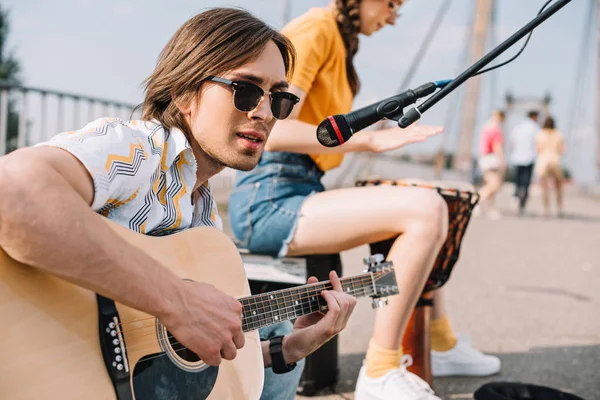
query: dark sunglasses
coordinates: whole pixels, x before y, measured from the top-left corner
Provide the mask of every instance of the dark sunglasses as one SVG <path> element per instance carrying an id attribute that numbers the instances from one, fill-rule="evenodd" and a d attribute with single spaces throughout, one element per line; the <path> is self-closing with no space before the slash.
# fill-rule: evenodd
<path id="1" fill-rule="evenodd" d="M 248 112 L 257 108 L 262 98 L 268 93 L 271 103 L 271 110 L 275 119 L 282 120 L 288 117 L 291 113 L 295 104 L 301 100 L 295 95 L 288 92 L 266 92 L 260 87 L 252 83 L 243 81 L 233 81 L 226 79 L 213 76 L 208 76 L 206 80 L 225 84 L 233 88 L 234 93 L 233 97 L 234 101 L 234 105 L 237 110 L 244 112 Z"/>

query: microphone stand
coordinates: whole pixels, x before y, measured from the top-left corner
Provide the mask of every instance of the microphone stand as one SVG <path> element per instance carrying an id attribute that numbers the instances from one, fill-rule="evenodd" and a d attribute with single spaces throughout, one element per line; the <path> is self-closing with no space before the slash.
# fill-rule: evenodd
<path id="1" fill-rule="evenodd" d="M 398 121 L 398 126 L 402 128 L 406 128 L 419 119 L 422 114 L 454 90 L 468 79 L 472 77 L 485 66 L 510 47 L 563 7 L 572 0 L 559 0 L 541 13 L 498 46 L 484 56 L 443 88 L 438 92 L 434 94 L 419 106 L 409 109 Z"/>

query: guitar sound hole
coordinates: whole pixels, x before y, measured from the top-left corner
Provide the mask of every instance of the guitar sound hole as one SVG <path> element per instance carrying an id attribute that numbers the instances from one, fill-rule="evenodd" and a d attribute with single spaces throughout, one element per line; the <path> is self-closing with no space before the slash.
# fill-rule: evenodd
<path id="1" fill-rule="evenodd" d="M 173 349 L 177 355 L 177 356 L 186 361 L 191 362 L 199 362 L 200 358 L 195 353 L 188 349 L 177 340 L 171 333 L 167 331 L 167 335 L 170 344 Z"/>

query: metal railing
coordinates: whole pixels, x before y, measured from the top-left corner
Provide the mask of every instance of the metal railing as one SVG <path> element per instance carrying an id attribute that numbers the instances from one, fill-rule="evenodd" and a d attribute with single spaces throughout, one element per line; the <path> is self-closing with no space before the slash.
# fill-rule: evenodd
<path id="1" fill-rule="evenodd" d="M 25 86 L 15 82 L 0 80 L 0 157 L 13 149 L 29 146 L 49 139 L 58 133 L 81 128 L 85 124 L 97 118 L 104 117 L 117 117 L 129 120 L 136 105 L 117 101 L 70 93 L 40 88 Z"/>
<path id="2" fill-rule="evenodd" d="M 102 117 L 117 117 L 127 120 L 132 119 L 132 113 L 136 105 L 117 101 L 47 89 L 25 86 L 15 82 L 0 80 L 0 156 L 4 155 L 13 150 L 32 145 L 48 140 L 52 137 L 61 132 L 79 129 L 89 122 Z M 234 186 L 235 171 L 226 169 L 211 179 L 211 186 L 222 193 L 228 192 Z M 140 118 L 140 111 L 135 111 L 133 118 Z"/>

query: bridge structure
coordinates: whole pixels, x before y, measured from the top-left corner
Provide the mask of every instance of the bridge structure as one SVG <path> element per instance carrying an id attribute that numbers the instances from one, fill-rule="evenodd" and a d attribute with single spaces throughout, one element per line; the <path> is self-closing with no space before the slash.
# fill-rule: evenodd
<path id="1" fill-rule="evenodd" d="M 98 98 L 93 96 L 26 86 L 12 82 L 0 81 L 0 156 L 14 149 L 46 140 L 56 133 L 79 128 L 85 122 L 103 116 L 110 116 L 129 120 L 136 105 L 111 99 Z M 447 176 L 471 179 L 474 162 L 474 145 L 478 139 L 477 126 L 479 111 L 485 101 L 482 97 L 482 79 L 488 79 L 489 93 L 493 97 L 496 91 L 495 71 L 485 75 L 472 78 L 456 90 L 454 106 L 448 108 L 444 123 L 447 128 L 456 127 L 457 135 L 444 134 L 437 150 L 424 160 L 427 164 L 437 163 L 436 172 L 432 175 L 439 179 Z M 572 108 L 564 131 L 568 148 L 571 143 L 581 147 L 583 139 L 577 132 L 578 116 L 582 94 L 589 84 L 584 78 L 589 69 L 596 65 L 598 82 L 600 82 L 600 0 L 580 0 L 586 2 L 587 9 L 581 25 L 576 28 L 582 30 L 582 42 L 574 44 L 579 47 L 578 67 L 574 77 L 570 103 Z M 464 70 L 497 44 L 497 10 L 500 0 L 471 0 L 472 4 L 471 27 L 465 38 L 460 64 Z M 433 42 L 439 39 L 439 27 L 443 25 L 454 0 L 443 0 L 440 5 L 409 67 L 398 88 L 398 92 L 407 89 Z M 339 187 L 371 173 L 375 158 L 388 156 L 363 155 L 351 156 L 334 175 L 331 185 Z M 529 106 L 547 110 L 552 98 L 544 92 L 530 97 L 516 97 L 510 93 L 506 93 L 504 107 L 515 115 Z M 234 171 L 226 170 L 213 179 L 213 185 L 225 190 L 233 185 Z M 283 0 L 283 22 L 290 20 L 292 11 L 292 0 Z M 596 101 L 595 134 L 600 144 L 600 101 Z M 600 145 L 596 145 L 596 165 L 587 168 L 596 168 L 597 180 L 600 184 Z M 597 42 L 596 52 L 589 51 L 593 46 L 594 35 Z M 600 91 L 600 83 L 596 90 L 596 99 Z M 399 152 L 390 156 L 407 156 Z M 567 162 L 577 155 L 569 154 Z M 133 117 L 141 115 L 139 111 Z M 511 123 L 509 117 L 507 129 Z"/>

